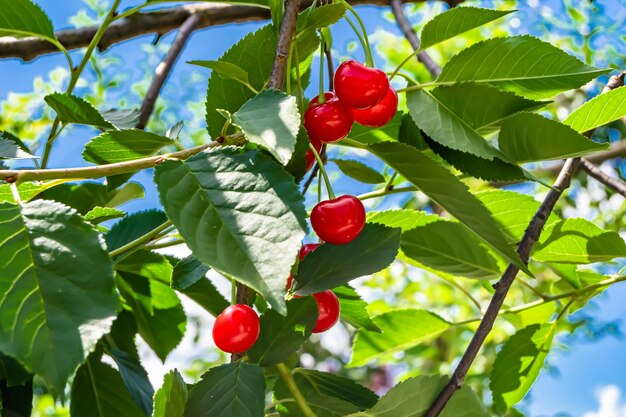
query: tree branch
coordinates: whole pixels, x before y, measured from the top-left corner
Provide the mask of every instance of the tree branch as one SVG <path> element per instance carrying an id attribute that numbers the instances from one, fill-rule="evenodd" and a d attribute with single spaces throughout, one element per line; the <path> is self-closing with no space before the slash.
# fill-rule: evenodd
<path id="1" fill-rule="evenodd" d="M 517 275 L 519 268 L 510 263 L 501 278 L 494 286 L 495 292 L 485 313 L 474 335 L 450 379 L 427 412 L 424 417 L 438 417 L 454 393 L 462 387 L 467 373 L 494 324 L 508 292 Z M 517 252 L 524 263 L 528 263 L 532 248 L 537 241 L 546 222 L 563 192 L 569 187 L 572 178 L 582 158 L 571 158 L 566 160 L 564 165 L 553 187 L 549 192 L 531 220 L 518 246 Z M 608 91 L 624 84 L 624 74 L 611 77 L 604 91 Z"/>
<path id="2" fill-rule="evenodd" d="M 154 34 L 162 36 L 180 27 L 192 14 L 197 14 L 200 20 L 196 29 L 235 23 L 265 20 L 270 19 L 270 11 L 265 7 L 232 4 L 202 3 L 200 4 L 186 5 L 142 13 L 137 13 L 113 23 L 99 43 L 99 50 L 104 51 L 111 45 L 146 34 Z M 41 55 L 59 52 L 53 44 L 38 38 L 19 38 L 5 37 L 0 39 L 0 58 L 20 58 L 25 61 L 29 61 Z M 87 46 L 97 31 L 98 26 L 87 27 L 58 31 L 56 35 L 60 43 L 70 50 Z M 369 5 L 388 6 L 388 0 L 350 0 L 351 5 Z M 302 10 L 311 4 L 311 0 L 303 0 L 301 6 Z M 455 4 L 459 1 L 447 0 L 448 4 Z M 410 2 L 422 2 L 427 0 L 406 0 Z"/>
<path id="3" fill-rule="evenodd" d="M 136 127 L 139 129 L 144 129 L 153 111 L 159 94 L 181 52 L 190 36 L 201 20 L 198 14 L 194 13 L 189 16 L 181 26 L 176 38 L 170 48 L 163 60 L 156 68 L 155 75 L 147 92 L 141 107 L 139 120 Z"/>
<path id="4" fill-rule="evenodd" d="M 587 174 L 606 186 L 612 189 L 621 195 L 626 197 L 626 183 L 618 178 L 614 178 L 605 173 L 597 166 L 587 160 L 583 158 L 580 165 L 581 169 L 585 171 Z"/>

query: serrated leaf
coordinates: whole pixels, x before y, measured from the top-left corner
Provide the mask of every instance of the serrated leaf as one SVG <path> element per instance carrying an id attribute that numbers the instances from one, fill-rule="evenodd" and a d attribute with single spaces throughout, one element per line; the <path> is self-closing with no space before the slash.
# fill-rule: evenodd
<path id="1" fill-rule="evenodd" d="M 119 129 L 131 129 L 135 127 L 139 121 L 140 116 L 142 112 L 137 108 L 133 108 L 131 109 L 111 109 L 103 110 L 100 112 L 104 119 L 110 122 Z"/>
<path id="2" fill-rule="evenodd" d="M 418 376 L 399 383 L 386 393 L 374 407 L 364 412 L 352 414 L 346 417 L 420 417 L 424 415 L 448 381 L 448 377 L 438 376 Z M 478 397 L 468 386 L 462 386 L 450 399 L 441 413 L 440 417 L 490 417 L 488 413 Z"/>
<path id="3" fill-rule="evenodd" d="M 352 287 L 347 284 L 332 289 L 339 300 L 340 306 L 340 315 L 342 320 L 345 321 L 357 329 L 364 329 L 376 332 L 380 332 L 380 330 L 372 320 L 367 310 L 368 305 Z"/>
<path id="4" fill-rule="evenodd" d="M 508 244 L 504 234 L 500 230 L 489 212 L 475 196 L 469 192 L 469 188 L 447 170 L 415 148 L 399 143 L 387 142 L 371 145 L 367 148 L 382 159 L 402 176 L 418 188 L 434 201 L 445 209 L 478 236 L 493 249 L 502 255 L 526 273 L 532 275 L 517 253 Z"/>
<path id="5" fill-rule="evenodd" d="M 52 93 L 44 98 L 45 102 L 57 113 L 57 116 L 61 122 L 87 125 L 107 129 L 114 129 L 115 127 L 112 123 L 108 121 L 100 114 L 96 108 L 82 98 L 74 96 L 68 93 Z"/>
<path id="6" fill-rule="evenodd" d="M 99 164 L 105 164 L 128 161 L 155 155 L 161 148 L 175 143 L 169 138 L 141 130 L 133 129 L 128 130 L 109 130 L 94 138 L 87 143 L 83 152 L 83 158 L 87 161 Z"/>
<path id="7" fill-rule="evenodd" d="M 0 303 L 0 351 L 17 359 L 31 371 L 40 376 L 55 394 L 62 393 L 66 382 L 103 334 L 108 333 L 119 305 L 114 289 L 111 261 L 96 231 L 72 209 L 56 202 L 40 200 L 19 206 L 6 203 L 0 204 L 0 277 L 0 294 L 5 294 Z"/>
<path id="8" fill-rule="evenodd" d="M 434 18 L 426 23 L 420 35 L 420 49 L 425 49 L 439 43 L 457 36 L 475 28 L 482 26 L 488 23 L 515 11 L 513 10 L 495 10 L 472 7 L 455 7 L 435 16 Z"/>
<path id="9" fill-rule="evenodd" d="M 572 112 L 563 122 L 578 132 L 583 133 L 612 122 L 626 116 L 626 87 L 620 87 L 599 95 L 588 101 Z"/>
<path id="10" fill-rule="evenodd" d="M 49 188 L 53 187 L 68 181 L 66 180 L 52 180 L 54 181 L 38 182 L 24 182 L 17 185 L 20 196 L 22 202 L 27 202 L 34 198 L 43 191 Z M 0 184 L 0 203 L 6 202 L 17 203 L 14 199 L 10 188 L 10 184 Z"/>
<path id="11" fill-rule="evenodd" d="M 201 279 L 206 277 L 206 273 L 211 269 L 203 264 L 193 256 L 189 256 L 177 262 L 174 266 L 171 285 L 175 290 L 185 290 Z"/>
<path id="12" fill-rule="evenodd" d="M 107 351 L 116 364 L 123 381 L 134 403 L 147 415 L 151 415 L 153 408 L 152 398 L 154 394 L 154 390 L 148 378 L 148 374 L 137 358 L 126 352 L 112 348 Z"/>
<path id="13" fill-rule="evenodd" d="M 61 184 L 49 189 L 43 191 L 37 197 L 38 199 L 55 200 L 76 209 L 79 213 L 84 215 L 98 206 L 103 207 L 115 207 L 132 200 L 144 197 L 144 190 L 138 183 L 132 182 L 117 190 L 108 190 L 106 186 L 102 184 L 93 182 L 84 182 L 79 184 Z"/>
<path id="14" fill-rule="evenodd" d="M 228 79 L 232 79 L 247 84 L 249 83 L 247 72 L 237 65 L 225 61 L 209 60 L 193 60 L 186 63 L 210 69 L 218 74 L 223 78 Z"/>
<path id="15" fill-rule="evenodd" d="M 33 36 L 39 37 L 54 42 L 56 39 L 51 20 L 39 6 L 30 0 L 0 0 L 0 9 L 3 11 L 0 17 L 0 37 L 7 36 L 12 36 L 18 38 Z"/>
<path id="16" fill-rule="evenodd" d="M 626 257 L 626 244 L 618 232 L 604 230 L 587 220 L 580 218 L 571 218 L 554 223 L 545 228 L 531 255 L 533 259 L 543 262 L 570 263 L 583 264 L 597 262 L 607 262 L 615 258 Z"/>
<path id="17" fill-rule="evenodd" d="M 504 121 L 498 138 L 498 142 L 501 150 L 514 161 L 523 162 L 570 158 L 584 155 L 608 148 L 608 144 L 602 144 L 592 141 L 568 126 L 536 114 L 528 113 L 521 113 L 513 116 Z"/>
<path id="18" fill-rule="evenodd" d="M 403 233 L 417 227 L 441 220 L 440 216 L 428 214 L 426 212 L 406 209 L 400 209 L 396 210 L 390 210 L 375 212 L 371 212 L 367 213 L 367 222 L 381 224 L 395 228 L 400 228 Z"/>
<path id="19" fill-rule="evenodd" d="M 318 317 L 318 308 L 314 297 L 294 299 L 287 302 L 287 315 L 283 316 L 269 308 L 260 318 L 260 326 L 261 330 L 258 339 L 251 349 L 247 350 L 247 356 L 254 362 L 264 367 L 272 366 L 284 362 L 286 358 L 298 350 L 309 338 Z"/>
<path id="20" fill-rule="evenodd" d="M 155 179 L 164 208 L 196 258 L 219 271 L 234 277 L 262 294 L 271 305 L 281 313 L 286 312 L 284 302 L 285 280 L 289 273 L 307 229 L 303 198 L 292 178 L 269 156 L 254 150 L 245 151 L 232 147 L 224 147 L 203 152 L 185 161 L 167 161 L 156 167 Z M 225 250 L 229 256 L 223 256 Z"/>
<path id="21" fill-rule="evenodd" d="M 259 366 L 238 361 L 233 363 L 223 365 L 210 369 L 195 386 L 190 393 L 185 413 L 185 417 L 260 417 L 264 416 L 265 398 L 265 382 L 263 369 Z"/>
<path id="22" fill-rule="evenodd" d="M 341 3 L 335 3 L 333 4 L 320 5 L 320 6 L 304 12 L 298 16 L 296 31 L 299 33 L 309 30 L 324 28 L 333 24 L 340 20 L 344 15 L 346 11 L 345 5 Z"/>
<path id="23" fill-rule="evenodd" d="M 294 281 L 294 291 L 300 295 L 307 295 L 337 287 L 359 277 L 372 274 L 388 267 L 396 257 L 400 241 L 400 230 L 377 224 L 366 224 L 361 233 L 352 242 L 342 245 L 336 245 L 325 243 L 309 254 L 299 264 L 297 274 Z"/>
<path id="24" fill-rule="evenodd" d="M 163 384 L 156 393 L 154 397 L 154 409 L 152 417 L 183 417 L 188 396 L 187 386 L 181 375 L 177 370 L 173 370 L 165 375 Z"/>
<path id="25" fill-rule="evenodd" d="M 385 182 L 385 178 L 380 173 L 359 161 L 353 160 L 331 159 L 331 161 L 335 162 L 343 174 L 344 174 L 360 182 L 368 184 L 379 184 Z"/>
<path id="26" fill-rule="evenodd" d="M 132 241 L 140 237 L 161 225 L 168 220 L 163 211 L 153 209 L 149 210 L 136 212 L 124 218 L 115 224 L 104 237 L 109 251 L 115 250 Z"/>
<path id="27" fill-rule="evenodd" d="M 502 275 L 497 261 L 483 245 L 477 237 L 457 222 L 438 221 L 404 232 L 401 239 L 401 249 L 406 256 L 423 264 L 433 269 L 457 276 L 482 279 L 489 279 Z"/>
<path id="28" fill-rule="evenodd" d="M 230 304 L 219 292 L 212 283 L 206 276 L 210 268 L 206 266 L 192 256 L 181 260 L 175 265 L 172 277 L 172 287 L 193 300 L 210 313 L 215 316 L 219 315 Z"/>
<path id="29" fill-rule="evenodd" d="M 543 323 L 529 326 L 517 332 L 505 343 L 497 355 L 490 378 L 490 385 L 496 409 L 503 412 L 517 403 L 526 395 L 542 369 L 546 358 L 550 350 L 556 329 L 556 323 Z"/>
<path id="30" fill-rule="evenodd" d="M 136 417 L 143 417 L 147 416 L 133 402 L 120 374 L 112 367 L 100 361 L 101 353 L 96 351 L 90 355 L 87 361 L 78 370 L 72 385 L 70 407 L 71 416 L 92 417 L 109 417 L 113 416 Z"/>
<path id="31" fill-rule="evenodd" d="M 462 81 L 471 81 L 494 85 L 510 91 L 516 91 L 529 98 L 539 98 L 550 97 L 560 93 L 583 85 L 608 71 L 586 65 L 575 57 L 570 55 L 550 44 L 530 36 L 513 36 L 515 37 L 495 38 L 480 42 L 464 50 L 448 61 L 436 81 L 438 83 L 450 83 Z"/>
<path id="32" fill-rule="evenodd" d="M 30 153 L 21 140 L 8 132 L 0 131 L 0 159 L 34 159 L 38 158 Z"/>
<path id="33" fill-rule="evenodd" d="M 296 139 L 300 126 L 300 116 L 294 96 L 289 96 L 280 90 L 265 90 L 242 105 L 240 109 L 232 114 L 232 120 L 242 131 L 248 140 L 265 148 L 284 165 L 288 163 L 295 149 Z"/>
<path id="34" fill-rule="evenodd" d="M 291 174 L 298 184 L 303 179 L 307 172 L 306 167 L 306 155 L 309 149 L 309 139 L 306 130 L 303 126 L 300 129 L 296 138 L 296 142 L 292 156 L 289 162 L 285 167 L 285 170 Z"/>
<path id="35" fill-rule="evenodd" d="M 368 145 L 370 144 L 387 141 L 398 141 L 400 128 L 401 128 L 404 113 L 398 111 L 391 121 L 382 127 L 378 128 L 365 127 L 357 123 L 354 124 L 349 134 L 349 138 L 362 144 Z"/>
<path id="36" fill-rule="evenodd" d="M 236 65 L 247 73 L 250 85 L 258 91 L 263 89 L 269 78 L 277 45 L 277 33 L 273 25 L 267 25 L 256 31 L 248 34 L 223 54 L 219 61 L 226 62 Z M 215 72 L 209 77 L 206 104 L 206 118 L 209 135 L 213 138 L 219 137 L 225 120 L 217 109 L 224 109 L 231 113 L 235 112 L 248 100 L 257 95 L 238 81 L 230 79 L 225 79 Z"/>
<path id="37" fill-rule="evenodd" d="M 118 218 L 123 218 L 126 214 L 125 212 L 114 208 L 96 206 L 84 215 L 85 219 L 93 224 L 97 224 L 106 221 Z"/>
<path id="38" fill-rule="evenodd" d="M 381 329 L 382 333 L 359 329 L 354 340 L 352 356 L 348 366 L 353 367 L 363 366 L 375 359 L 409 349 L 427 340 L 434 338 L 449 328 L 450 324 L 438 316 L 425 310 L 411 309 L 394 310 L 372 317 L 374 323 Z"/>

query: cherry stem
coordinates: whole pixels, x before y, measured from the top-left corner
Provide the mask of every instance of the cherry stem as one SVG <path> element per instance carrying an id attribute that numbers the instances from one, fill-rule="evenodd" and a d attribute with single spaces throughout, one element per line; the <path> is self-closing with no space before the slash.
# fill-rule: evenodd
<path id="1" fill-rule="evenodd" d="M 300 111 L 303 112 L 304 110 L 304 95 L 301 80 L 300 67 L 300 63 L 298 51 L 297 42 L 293 42 L 293 48 L 294 55 L 296 62 L 296 67 L 295 65 L 296 70 L 297 86 L 297 100 Z"/>
<path id="2" fill-rule="evenodd" d="M 367 33 L 367 31 L 363 22 L 358 14 L 355 10 L 348 2 L 344 1 L 344 4 L 349 11 L 353 14 L 357 21 L 361 29 L 364 41 L 363 44 L 366 56 L 366 65 L 370 67 L 375 67 L 374 63 L 370 45 Z M 350 20 L 347 16 L 346 18 L 350 23 Z"/>
<path id="3" fill-rule="evenodd" d="M 389 77 L 389 81 L 390 80 L 392 79 L 394 75 L 396 75 L 400 76 L 406 80 L 410 86 L 417 85 L 419 85 L 419 83 L 413 78 L 409 75 L 405 73 L 387 73 Z"/>
<path id="4" fill-rule="evenodd" d="M 332 188 L 329 178 L 324 166 L 322 159 L 317 151 L 313 145 L 309 142 L 309 147 L 311 151 L 316 159 L 319 167 L 320 172 L 324 180 L 327 190 L 330 199 L 335 199 L 335 195 Z M 322 184 L 318 184 L 318 188 L 319 186 Z"/>
<path id="5" fill-rule="evenodd" d="M 319 67 L 319 85 L 318 104 L 322 104 L 326 102 L 325 98 L 324 79 L 324 53 L 325 49 L 324 44 L 325 44 L 324 37 L 320 32 L 320 51 L 319 60 L 320 64 Z"/>
<path id="6" fill-rule="evenodd" d="M 404 59 L 396 68 L 391 74 L 389 77 L 390 81 L 392 79 L 397 75 L 399 75 L 399 72 L 402 67 L 414 57 L 419 54 L 422 50 L 420 47 L 419 49 L 415 50 Z"/>

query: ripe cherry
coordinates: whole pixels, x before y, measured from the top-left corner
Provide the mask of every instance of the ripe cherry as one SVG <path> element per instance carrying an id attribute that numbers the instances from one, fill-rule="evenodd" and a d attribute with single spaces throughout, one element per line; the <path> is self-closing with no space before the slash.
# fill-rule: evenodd
<path id="1" fill-rule="evenodd" d="M 320 333 L 329 329 L 335 325 L 339 318 L 340 312 L 340 305 L 337 296 L 330 290 L 326 290 L 326 291 L 315 293 L 314 296 L 318 306 L 318 318 L 314 327 L 311 333 Z"/>
<path id="2" fill-rule="evenodd" d="M 313 251 L 322 244 L 320 243 L 310 243 L 308 244 L 304 244 L 301 248 L 299 254 L 299 260 L 302 261 L 307 254 Z M 287 283 L 286 289 L 288 290 L 291 288 L 293 280 L 293 274 L 290 273 Z"/>
<path id="3" fill-rule="evenodd" d="M 312 228 L 323 241 L 333 244 L 345 244 L 350 242 L 355 239 L 362 230 L 365 224 L 365 210 L 363 205 L 360 200 L 353 196 L 345 195 L 334 199 L 323 201 L 317 204 L 313 209 L 311 215 L 311 220 Z"/>
<path id="4" fill-rule="evenodd" d="M 309 171 L 312 167 L 316 160 L 315 156 L 314 156 L 312 151 L 309 148 L 306 153 L 306 170 Z M 321 151 L 323 145 L 322 142 L 317 139 L 312 138 L 310 137 L 309 139 L 310 143 L 314 146 L 318 153 L 318 155 Z"/>
<path id="5" fill-rule="evenodd" d="M 338 100 L 333 92 L 325 92 L 325 103 L 318 104 L 318 97 L 315 97 L 310 103 L 304 115 L 304 125 L 309 135 L 311 142 L 315 145 L 315 141 L 329 143 L 336 142 L 347 136 L 351 129 L 354 120 L 352 113 L 348 107 Z"/>
<path id="6" fill-rule="evenodd" d="M 252 347 L 258 338 L 260 330 L 260 326 L 259 319 L 256 312 L 248 306 L 243 304 L 236 304 L 228 307 L 218 316 L 214 324 L 212 332 L 213 339 L 217 347 L 224 352 L 233 353 L 243 353 Z"/>
<path id="7" fill-rule="evenodd" d="M 394 116 L 397 110 L 398 104 L 398 97 L 396 91 L 390 86 L 386 95 L 380 102 L 371 108 L 359 110 L 354 108 L 353 113 L 355 121 L 364 126 L 375 127 L 380 127 L 386 125 Z"/>
<path id="8" fill-rule="evenodd" d="M 387 75 L 382 70 L 368 67 L 354 60 L 343 61 L 337 69 L 334 80 L 335 93 L 339 100 L 351 108 L 362 109 L 372 107 L 381 101 L 385 96 L 389 88 L 389 81 Z"/>

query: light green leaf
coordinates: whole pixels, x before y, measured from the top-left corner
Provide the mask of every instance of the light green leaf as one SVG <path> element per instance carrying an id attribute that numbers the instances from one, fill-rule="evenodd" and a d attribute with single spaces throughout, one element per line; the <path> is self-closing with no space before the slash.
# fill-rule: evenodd
<path id="1" fill-rule="evenodd" d="M 385 179 L 380 173 L 359 161 L 353 160 L 331 159 L 331 161 L 335 162 L 343 174 L 344 174 L 360 182 L 368 184 L 379 184 L 385 182 Z"/>
<path id="2" fill-rule="evenodd" d="M 264 416 L 265 398 L 265 382 L 263 369 L 257 365 L 248 364 L 240 361 L 211 368 L 195 386 L 190 393 L 185 413 L 185 417 L 259 417 Z"/>
<path id="3" fill-rule="evenodd" d="M 355 278 L 375 273 L 389 266 L 396 257 L 400 241 L 400 230 L 377 224 L 367 224 L 357 238 L 347 244 L 341 245 L 336 245 L 325 243 L 309 254 L 299 264 L 297 274 L 294 281 L 294 289 L 298 295 L 307 295 L 333 288 L 344 284 Z"/>
<path id="4" fill-rule="evenodd" d="M 265 148 L 284 165 L 288 163 L 295 149 L 296 139 L 300 126 L 300 114 L 297 107 L 296 98 L 278 90 L 265 90 L 245 103 L 238 111 L 232 114 L 232 122 L 239 126 L 248 140 Z"/>
<path id="5" fill-rule="evenodd" d="M 85 160 L 98 164 L 105 164 L 128 161 L 142 158 L 154 155 L 161 149 L 166 146 L 174 144 L 174 142 L 169 138 L 141 130 L 133 129 L 127 130 L 109 130 L 92 139 L 87 143 L 83 152 L 83 156 Z"/>
<path id="6" fill-rule="evenodd" d="M 109 251 L 115 250 L 132 241 L 142 236 L 166 222 L 167 218 L 164 212 L 154 209 L 134 213 L 124 218 L 113 226 L 105 236 L 106 243 Z"/>
<path id="7" fill-rule="evenodd" d="M 244 151 L 233 147 L 224 147 L 203 152 L 185 161 L 167 161 L 156 167 L 155 179 L 164 208 L 196 258 L 219 271 L 234 277 L 262 294 L 272 306 L 282 313 L 286 312 L 284 301 L 285 283 L 307 229 L 303 198 L 292 178 L 271 158 L 255 150 Z"/>
<path id="8" fill-rule="evenodd" d="M 542 324 L 550 321 L 557 311 L 558 305 L 556 301 L 542 303 L 531 308 L 517 312 L 503 314 L 502 317 L 509 321 L 511 323 L 518 329 L 522 329 L 528 326 L 536 324 Z M 570 306 L 570 312 L 572 311 Z"/>
<path id="9" fill-rule="evenodd" d="M 626 87 L 620 87 L 599 95 L 585 103 L 574 111 L 562 122 L 578 132 L 583 133 L 596 128 L 602 126 L 626 116 Z"/>
<path id="10" fill-rule="evenodd" d="M 106 221 L 126 216 L 126 212 L 113 208 L 96 206 L 84 215 L 85 219 L 93 224 L 97 224 Z"/>
<path id="11" fill-rule="evenodd" d="M 218 74 L 223 78 L 228 79 L 232 79 L 243 83 L 244 85 L 249 83 L 248 76 L 247 72 L 237 65 L 227 62 L 223 61 L 211 60 L 194 60 L 192 61 L 188 61 L 189 64 L 195 65 L 203 67 L 210 69 Z"/>
<path id="12" fill-rule="evenodd" d="M 586 65 L 581 61 L 550 44 L 530 36 L 513 36 L 515 37 L 494 38 L 475 44 L 456 55 L 443 67 L 442 72 L 435 82 L 440 83 L 450 83 L 462 81 L 471 81 L 498 86 L 506 90 L 518 92 L 529 98 L 539 98 L 550 97 L 560 93 L 583 85 L 608 71 Z"/>
<path id="13" fill-rule="evenodd" d="M 399 209 L 397 210 L 390 210 L 375 212 L 371 212 L 367 213 L 367 222 L 372 223 L 381 224 L 389 227 L 400 228 L 403 233 L 417 227 L 441 220 L 440 216 L 428 214 L 426 212 L 407 209 Z"/>
<path id="14" fill-rule="evenodd" d="M 348 365 L 350 367 L 356 367 L 365 365 L 371 361 L 383 357 L 388 357 L 395 353 L 404 351 L 430 339 L 434 338 L 449 328 L 450 324 L 438 316 L 425 310 L 410 309 L 394 310 L 373 317 L 374 323 L 381 329 L 383 333 L 359 329 L 354 340 L 352 357 Z"/>
<path id="15" fill-rule="evenodd" d="M 299 33 L 310 30 L 325 28 L 339 21 L 344 15 L 346 11 L 345 4 L 340 3 L 321 5 L 311 10 L 308 10 L 302 13 L 298 17 L 296 31 Z"/>
<path id="16" fill-rule="evenodd" d="M 364 412 L 352 414 L 346 417 L 423 417 L 441 390 L 446 385 L 448 378 L 441 376 L 420 376 L 405 380 L 394 387 L 372 408 Z M 477 395 L 468 386 L 464 386 L 454 394 L 441 413 L 439 417 L 490 417 Z"/>
<path id="17" fill-rule="evenodd" d="M 111 261 L 96 231 L 71 208 L 52 201 L 39 200 L 19 206 L 6 203 L 0 204 L 0 277 L 0 293 L 5 295 L 0 301 L 0 351 L 17 359 L 31 371 L 40 376 L 54 393 L 62 394 L 66 382 L 101 337 L 109 331 L 119 305 L 114 289 Z"/>
<path id="18" fill-rule="evenodd" d="M 528 274 L 532 275 L 519 256 L 507 242 L 505 236 L 501 231 L 489 212 L 484 206 L 469 190 L 467 186 L 457 179 L 454 175 L 418 150 L 409 146 L 397 143 L 387 142 L 371 145 L 367 148 L 378 156 L 405 178 L 460 221 L 492 248 Z"/>
<path id="19" fill-rule="evenodd" d="M 154 397 L 154 409 L 152 417 L 183 417 L 188 395 L 187 386 L 181 375 L 177 370 L 173 370 L 165 375 L 163 384 L 156 393 Z"/>
<path id="20" fill-rule="evenodd" d="M 97 351 L 90 355 L 88 359 L 78 370 L 72 385 L 70 407 L 71 416 L 92 417 L 110 417 L 114 416 L 135 417 L 147 417 L 144 413 L 136 406 L 125 386 L 121 375 L 111 366 L 101 362 L 101 353 Z"/>
<path id="21" fill-rule="evenodd" d="M 572 218 L 557 222 L 544 229 L 539 241 L 535 246 L 532 258 L 538 261 L 547 262 L 583 264 L 597 262 L 607 262 L 615 258 L 626 257 L 626 244 L 618 232 L 604 230 L 587 220 L 580 218 Z"/>
<path id="22" fill-rule="evenodd" d="M 148 378 L 148 374 L 137 358 L 126 352 L 112 348 L 107 351 L 115 362 L 124 383 L 129 392 L 134 403 L 147 415 L 151 415 L 153 407 L 152 398 L 154 394 L 154 390 Z"/>
<path id="23" fill-rule="evenodd" d="M 314 327 L 319 314 L 317 304 L 313 297 L 291 299 L 287 304 L 287 316 L 282 316 L 272 309 L 268 309 L 260 318 L 260 326 L 261 330 L 257 341 L 247 352 L 248 357 L 254 362 L 264 367 L 272 366 L 284 362 L 286 358 L 298 350 L 309 338 Z"/>
<path id="24" fill-rule="evenodd" d="M 53 43 L 57 42 L 51 20 L 39 6 L 30 0 L 0 0 L 0 10 L 2 10 L 0 17 L 0 37 L 7 36 L 12 36 L 18 38 L 33 36 L 39 37 L 47 40 Z"/>
<path id="25" fill-rule="evenodd" d="M 528 113 L 519 113 L 504 121 L 498 139 L 500 149 L 514 161 L 523 162 L 561 159 L 584 155 L 608 148 L 608 144 L 600 144 L 587 138 L 568 126 L 536 114 Z"/>
<path id="26" fill-rule="evenodd" d="M 108 121 L 89 103 L 83 99 L 67 93 L 53 93 L 44 98 L 45 102 L 57 113 L 57 116 L 61 122 L 87 125 L 107 129 L 114 129 L 115 127 L 112 123 Z"/>
<path id="27" fill-rule="evenodd" d="M 68 181 L 69 180 L 51 180 L 53 181 L 33 182 L 24 182 L 17 185 L 18 190 L 22 202 L 27 202 L 33 199 L 43 191 L 49 188 L 51 188 Z M 14 199 L 10 188 L 10 184 L 0 184 L 0 203 L 9 202 L 17 203 Z"/>
<path id="28" fill-rule="evenodd" d="M 332 289 L 339 300 L 340 306 L 340 315 L 342 320 L 345 321 L 357 329 L 364 329 L 376 332 L 380 332 L 380 330 L 372 320 L 367 310 L 368 305 L 352 287 L 347 284 Z"/>
<path id="29" fill-rule="evenodd" d="M 547 356 L 550 350 L 556 329 L 556 323 L 544 323 L 531 325 L 519 331 L 508 340 L 497 354 L 491 375 L 490 385 L 496 409 L 503 412 L 517 403 L 527 394 L 543 367 Z"/>
<path id="30" fill-rule="evenodd" d="M 471 278 L 488 279 L 501 275 L 501 271 L 496 260 L 484 246 L 478 238 L 459 223 L 446 221 L 438 221 L 404 232 L 401 239 L 401 249 L 406 256 L 436 270 L 442 271 L 449 274 Z"/>
<path id="31" fill-rule="evenodd" d="M 79 184 L 61 184 L 49 189 L 45 190 L 38 195 L 38 199 L 55 200 L 76 209 L 79 213 L 85 215 L 96 207 L 115 207 L 132 200 L 144 197 L 144 191 L 141 185 L 135 182 L 127 183 L 124 187 L 114 190 L 110 190 L 103 184 L 92 182 L 83 182 Z"/>

